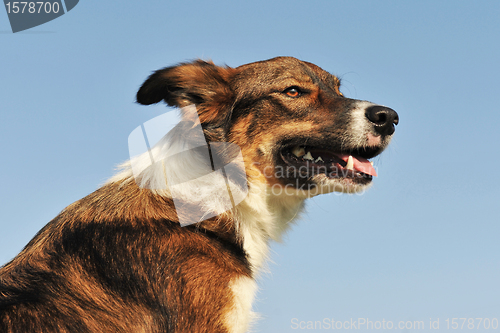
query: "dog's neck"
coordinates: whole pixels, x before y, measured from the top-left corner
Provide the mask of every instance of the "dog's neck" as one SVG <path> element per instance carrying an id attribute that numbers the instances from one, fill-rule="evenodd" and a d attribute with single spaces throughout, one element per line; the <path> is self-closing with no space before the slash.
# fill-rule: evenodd
<path id="1" fill-rule="evenodd" d="M 283 235 L 300 215 L 303 210 L 304 206 L 305 197 L 294 195 L 277 194 L 272 192 L 272 188 L 262 183 L 256 182 L 250 183 L 248 194 L 244 201 L 239 204 L 236 208 L 235 220 L 238 235 L 242 241 L 244 250 L 246 252 L 254 274 L 258 274 L 264 266 L 268 253 L 269 243 L 271 240 L 280 241 Z"/>
<path id="2" fill-rule="evenodd" d="M 243 201 L 236 205 L 226 216 L 235 223 L 234 228 L 236 238 L 240 241 L 247 255 L 253 273 L 258 274 L 265 266 L 270 241 L 280 241 L 283 234 L 299 216 L 303 209 L 306 196 L 295 193 L 277 190 L 261 179 L 248 179 L 248 192 Z M 132 172 L 131 163 L 127 162 L 121 166 L 123 170 L 109 180 L 107 184 L 128 182 L 133 187 L 137 186 Z M 203 191 L 196 191 L 203 194 L 201 200 L 205 208 L 216 207 L 220 201 L 212 183 L 206 183 Z M 165 182 L 164 174 L 161 163 L 158 163 L 147 169 L 142 181 L 148 184 Z M 154 195 L 171 198 L 170 190 L 153 190 Z M 224 185 L 222 190 L 226 190 L 226 186 Z"/>

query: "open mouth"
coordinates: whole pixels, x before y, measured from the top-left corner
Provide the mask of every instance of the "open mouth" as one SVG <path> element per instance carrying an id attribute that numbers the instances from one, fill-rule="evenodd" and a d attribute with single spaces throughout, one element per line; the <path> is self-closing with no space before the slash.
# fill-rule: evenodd
<path id="1" fill-rule="evenodd" d="M 371 181 L 373 177 L 377 175 L 372 163 L 368 159 L 378 155 L 381 149 L 373 148 L 359 149 L 339 152 L 314 146 L 300 145 L 296 145 L 287 147 L 281 151 L 281 157 L 287 167 L 296 169 L 298 176 L 311 179 L 315 175 L 323 174 L 330 179 L 351 179 L 358 183 L 367 183 Z"/>

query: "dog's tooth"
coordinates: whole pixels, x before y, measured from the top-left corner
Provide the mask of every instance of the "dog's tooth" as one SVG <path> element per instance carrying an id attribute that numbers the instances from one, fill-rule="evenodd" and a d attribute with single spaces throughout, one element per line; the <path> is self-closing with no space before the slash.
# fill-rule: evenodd
<path id="1" fill-rule="evenodd" d="M 354 157 L 350 156 L 348 158 L 347 164 L 345 168 L 352 171 L 354 169 L 354 165 L 353 158 Z"/>
<path id="2" fill-rule="evenodd" d="M 301 156 L 305 155 L 305 151 L 303 147 L 299 146 L 295 146 L 293 150 L 292 151 L 293 154 L 298 157 L 303 157 Z"/>
<path id="3" fill-rule="evenodd" d="M 371 160 L 370 163 L 373 167 L 374 163 L 373 160 L 372 162 Z"/>
<path id="4" fill-rule="evenodd" d="M 324 162 L 324 161 L 321 157 L 320 155 L 315 161 L 315 163 L 320 162 L 318 161 Z"/>
<path id="5" fill-rule="evenodd" d="M 311 154 L 312 153 L 308 152 L 303 156 L 301 157 L 304 159 L 314 161 L 314 159 Z"/>

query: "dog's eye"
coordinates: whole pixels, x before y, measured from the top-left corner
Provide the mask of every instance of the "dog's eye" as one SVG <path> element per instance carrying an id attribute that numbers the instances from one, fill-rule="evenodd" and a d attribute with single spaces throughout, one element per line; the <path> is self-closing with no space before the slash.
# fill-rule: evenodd
<path id="1" fill-rule="evenodd" d="M 283 92 L 288 96 L 291 97 L 298 97 L 302 95 L 302 91 L 297 87 L 296 86 L 293 86 L 288 88 Z"/>

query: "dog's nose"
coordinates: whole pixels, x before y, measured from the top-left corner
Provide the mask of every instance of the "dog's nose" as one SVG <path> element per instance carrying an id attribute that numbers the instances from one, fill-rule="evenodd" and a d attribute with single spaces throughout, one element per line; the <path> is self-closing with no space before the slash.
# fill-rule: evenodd
<path id="1" fill-rule="evenodd" d="M 381 135 L 391 135 L 394 133 L 395 129 L 394 125 L 397 125 L 399 121 L 399 117 L 397 113 L 393 109 L 379 105 L 375 105 L 368 108 L 367 109 L 365 114 L 369 121 L 373 124 L 375 131 Z"/>

